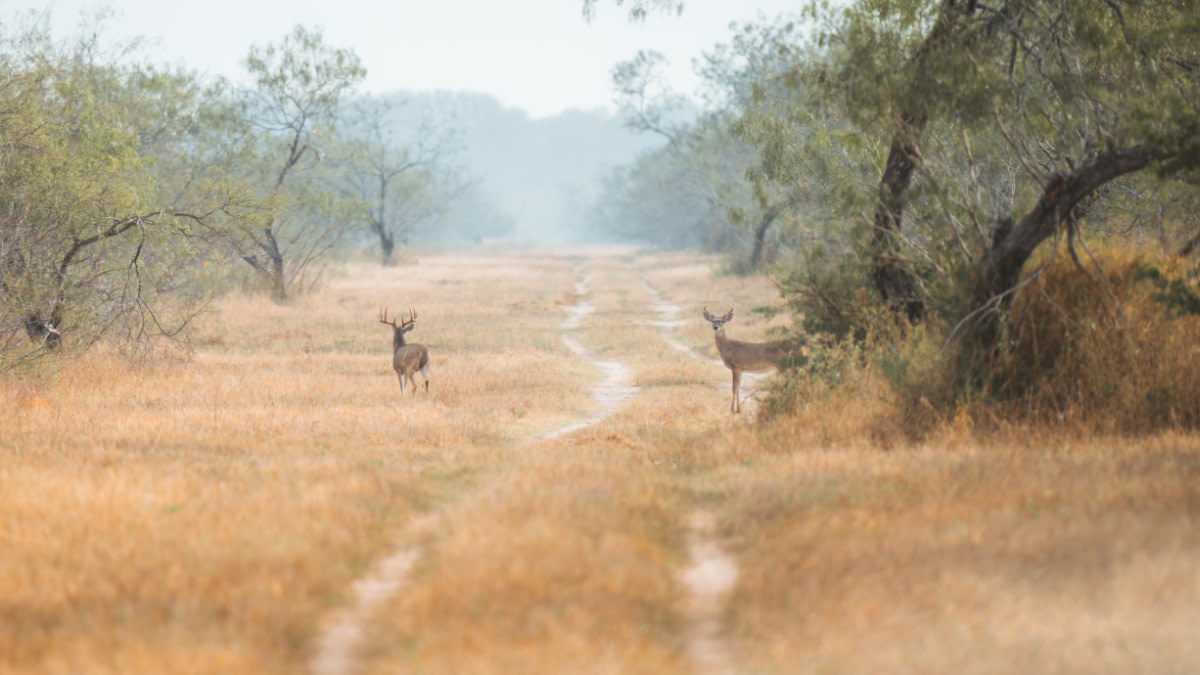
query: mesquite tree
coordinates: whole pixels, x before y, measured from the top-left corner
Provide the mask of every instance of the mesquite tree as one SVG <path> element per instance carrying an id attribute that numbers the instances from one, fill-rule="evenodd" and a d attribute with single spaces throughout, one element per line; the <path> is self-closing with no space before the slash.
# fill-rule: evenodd
<path id="1" fill-rule="evenodd" d="M 861 217 L 860 245 L 855 251 L 882 301 L 909 321 L 923 320 L 942 287 L 971 295 L 975 317 L 1002 314 L 1034 251 L 1049 240 L 1065 240 L 1075 259 L 1085 211 L 1112 198 L 1112 185 L 1133 175 L 1167 177 L 1191 174 L 1200 160 L 1200 127 L 1194 102 L 1200 99 L 1199 11 L 1187 0 L 1001 0 L 902 0 L 884 3 L 862 0 L 838 7 L 815 1 L 806 8 L 791 65 L 759 78 L 754 105 L 741 105 L 750 134 L 764 149 L 765 175 L 788 176 L 777 168 L 786 163 L 813 166 L 835 156 L 845 177 L 856 178 L 860 167 L 874 165 L 878 171 Z M 648 10 L 678 8 L 670 0 L 630 0 L 630 15 L 644 19 Z M 821 137 L 823 119 L 845 125 L 834 138 Z M 790 135 L 795 156 L 773 155 Z M 832 201 L 841 202 L 842 185 L 823 186 Z M 825 153 L 803 137 L 810 131 L 823 140 Z M 596 0 L 584 0 L 585 12 L 595 11 Z"/>
<path id="2" fill-rule="evenodd" d="M 252 48 L 244 63 L 256 86 L 243 95 L 245 121 L 260 134 L 250 142 L 260 158 L 261 192 L 267 207 L 259 222 L 245 226 L 231 242 L 238 250 L 243 260 L 266 282 L 276 300 L 286 299 L 289 286 L 309 264 L 331 249 L 349 228 L 344 218 L 330 215 L 349 206 L 338 207 L 333 194 L 321 194 L 326 182 L 302 175 L 321 160 L 323 138 L 330 138 L 342 98 L 365 77 L 365 70 L 352 50 L 327 47 L 320 31 L 297 26 L 278 44 Z M 318 205 L 317 214 L 303 214 L 305 204 Z"/>
<path id="3" fill-rule="evenodd" d="M 872 287 L 886 306 L 907 322 L 924 321 L 935 310 L 952 326 L 979 326 L 985 343 L 997 340 L 996 320 L 1004 315 L 1014 293 L 1031 278 L 1026 267 L 1034 252 L 1048 241 L 1062 241 L 1076 264 L 1082 265 L 1081 238 L 1087 231 L 1087 213 L 1096 214 L 1125 191 L 1121 180 L 1164 180 L 1193 173 L 1200 155 L 1200 128 L 1195 107 L 1200 85 L 1200 57 L 1195 48 L 1200 19 L 1191 2 L 1022 0 L 988 3 L 965 0 L 904 0 L 890 3 L 857 2 L 835 11 L 814 5 L 808 13 L 810 32 L 791 65 L 760 86 L 769 104 L 742 105 L 742 129 L 764 149 L 764 175 L 793 179 L 804 172 L 824 176 L 824 199 L 857 214 L 838 267 Z M 875 180 L 862 182 L 863 168 L 875 167 Z"/>
<path id="4" fill-rule="evenodd" d="M 390 265 L 397 242 L 406 243 L 413 232 L 420 228 L 431 230 L 435 224 L 440 224 L 453 202 L 472 186 L 453 165 L 461 144 L 457 132 L 426 115 L 412 126 L 403 123 L 398 111 L 404 102 L 395 98 L 362 97 L 350 104 L 341 132 L 337 170 L 332 177 L 334 184 L 343 195 L 360 205 L 359 213 L 367 228 L 379 241 L 382 264 Z"/>
<path id="5" fill-rule="evenodd" d="M 55 44 L 45 27 L 36 25 L 21 34 L 0 37 L 0 211 L 0 372 L 29 366 L 54 352 L 76 352 L 109 335 L 121 348 L 145 348 L 157 337 L 177 335 L 203 304 L 210 287 L 204 283 L 204 262 L 213 260 L 214 251 L 203 230 L 234 210 L 232 195 L 176 169 L 196 166 L 195 141 L 211 106 L 220 106 L 220 93 L 189 74 L 109 61 L 96 46 L 97 32 L 73 43 Z"/>

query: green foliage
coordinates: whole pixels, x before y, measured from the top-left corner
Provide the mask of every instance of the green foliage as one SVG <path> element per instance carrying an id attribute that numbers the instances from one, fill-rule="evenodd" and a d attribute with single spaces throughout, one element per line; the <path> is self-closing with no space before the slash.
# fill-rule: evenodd
<path id="1" fill-rule="evenodd" d="M 619 63 L 611 70 L 619 115 L 625 120 L 626 126 L 639 132 L 652 132 L 662 135 L 674 144 L 678 142 L 678 137 L 685 132 L 686 126 L 669 120 L 686 102 L 686 98 L 672 91 L 665 81 L 665 75 L 661 72 L 667 65 L 665 57 L 659 52 L 642 50 L 631 60 Z"/>
<path id="2" fill-rule="evenodd" d="M 252 107 L 252 123 L 282 135 L 282 140 L 294 146 L 296 139 L 303 141 L 312 133 L 320 133 L 320 125 L 334 122 L 342 98 L 365 77 L 366 71 L 352 50 L 331 48 L 325 45 L 320 29 L 309 30 L 298 24 L 279 44 L 271 43 L 263 47 L 253 46 L 243 63 L 256 85 L 248 101 Z"/>
<path id="3" fill-rule="evenodd" d="M 352 216 L 380 245 L 382 262 L 389 265 L 394 247 L 418 233 L 428 235 L 443 229 L 448 223 L 454 204 L 463 205 L 472 186 L 456 163 L 461 146 L 457 132 L 426 113 L 404 139 L 399 132 L 408 126 L 399 123 L 406 102 L 395 96 L 378 98 L 367 96 L 351 100 L 348 112 L 343 114 L 335 148 L 334 170 L 329 172 L 329 179 L 339 192 L 359 206 L 359 212 Z M 480 224 L 477 229 L 485 231 L 486 225 Z"/>
<path id="4" fill-rule="evenodd" d="M 740 244 L 742 229 L 730 223 L 729 212 L 733 210 L 758 211 L 753 196 L 742 176 L 755 160 L 754 150 L 730 136 L 719 117 L 705 117 L 686 130 L 676 141 L 656 151 L 644 153 L 630 166 L 617 168 L 604 181 L 601 194 L 589 215 L 590 226 L 594 231 L 669 248 L 703 248 L 725 251 Z"/>
<path id="5" fill-rule="evenodd" d="M 652 10 L 657 10 L 665 13 L 672 12 L 679 14 L 683 12 L 685 3 L 678 0 L 628 0 L 628 16 L 631 21 L 644 21 Z M 583 0 L 583 16 L 590 21 L 594 16 L 597 10 L 596 6 L 599 0 Z M 621 7 L 626 5 L 627 0 L 614 0 L 616 6 Z"/>
<path id="6" fill-rule="evenodd" d="M 41 24 L 21 34 L 0 36 L 0 109 L 4 117 L 0 126 L 0 287 L 0 371 L 33 366 L 57 348 L 63 352 L 79 351 L 108 335 L 126 350 L 146 350 L 157 336 L 172 336 L 191 319 L 203 299 L 193 265 L 212 260 L 212 249 L 198 233 L 199 216 L 181 213 L 194 195 L 171 169 L 188 163 L 178 158 L 187 152 L 186 125 L 165 112 L 198 90 L 191 79 L 179 73 L 168 77 L 150 70 L 98 60 L 94 36 L 69 45 L 54 44 Z"/>
<path id="7" fill-rule="evenodd" d="M 827 335 L 837 340 L 850 339 L 863 340 L 885 327 L 894 323 L 884 305 L 872 291 L 870 284 L 870 271 L 867 266 L 850 264 L 851 250 L 856 244 L 840 241 L 825 242 L 813 237 L 810 245 L 797 251 L 795 262 L 789 268 L 777 270 L 775 280 L 791 311 L 799 318 L 804 331 L 814 335 Z"/>
<path id="8" fill-rule="evenodd" d="M 297 29 L 277 48 L 254 49 L 248 62 L 262 90 L 259 97 L 240 96 L 223 82 L 208 83 L 193 73 L 120 59 L 131 52 L 98 48 L 102 27 L 97 24 L 75 43 L 54 43 L 43 19 L 22 32 L 0 35 L 0 265 L 0 371 L 32 367 L 50 355 L 75 353 L 105 338 L 126 351 L 143 353 L 162 345 L 179 349 L 184 329 L 229 274 L 229 253 L 254 254 L 257 235 L 283 219 L 277 251 L 289 257 L 289 282 L 302 278 L 307 265 L 328 255 L 348 219 L 349 205 L 314 173 L 303 174 L 281 189 L 285 177 L 315 153 L 282 138 L 288 129 L 296 132 L 291 141 L 308 141 L 333 120 L 338 97 L 363 74 L 351 51 L 323 49 L 319 33 Z M 271 149 L 289 148 L 283 161 Z M 260 113 L 253 126 L 246 123 L 250 112 Z"/>
<path id="9" fill-rule="evenodd" d="M 808 330 L 878 346 L 873 365 L 904 397 L 953 405 L 976 399 L 972 388 L 994 380 L 999 362 L 980 356 L 995 349 L 998 335 L 1005 350 L 1026 338 L 1007 318 L 1007 300 L 988 315 L 989 332 L 975 331 L 980 269 L 996 245 L 1043 197 L 1048 185 L 1116 148 L 1148 147 L 1164 158 L 1159 173 L 1129 177 L 1120 189 L 1102 189 L 1063 218 L 1132 242 L 1150 233 L 1149 223 L 1161 223 L 1160 241 L 1178 241 L 1188 219 L 1184 187 L 1167 188 L 1160 177 L 1192 171 L 1198 146 L 1195 36 L 1200 32 L 1200 13 L 1189 3 L 1007 1 L 988 6 L 912 0 L 862 1 L 836 7 L 814 2 L 806 12 L 807 31 L 783 23 L 743 28 L 728 51 L 741 54 L 742 69 L 720 71 L 739 94 L 729 98 L 740 111 L 733 133 L 760 149 L 762 163 L 748 174 L 752 180 L 798 194 L 803 225 L 788 232 L 795 255 L 779 274 L 780 286 Z M 893 259 L 912 279 L 930 325 L 902 328 L 882 315 L 874 274 L 882 255 Z M 898 137 L 913 144 L 914 178 L 895 193 L 879 182 Z M 875 214 L 893 193 L 901 200 L 889 250 L 875 246 Z M 1178 278 L 1154 296 L 1178 311 L 1190 306 L 1189 286 Z M 929 351 L 926 335 L 953 335 L 951 348 Z M 1180 216 L 1167 221 L 1167 203 Z M 933 390 L 922 391 L 922 381 L 935 383 Z M 940 364 L 921 363 L 937 354 Z"/>
<path id="10" fill-rule="evenodd" d="M 338 192 L 327 180 L 317 180 L 322 153 L 332 150 L 339 107 L 343 99 L 366 75 L 354 51 L 326 46 L 321 31 L 297 26 L 277 44 L 252 47 L 244 63 L 257 87 L 240 93 L 242 122 L 260 132 L 246 139 L 239 152 L 241 180 L 258 190 L 263 212 L 260 219 L 227 231 L 227 241 L 261 278 L 277 300 L 285 300 L 291 287 L 313 281 L 326 257 L 358 222 L 345 216 L 364 209 L 355 197 Z"/>
<path id="11" fill-rule="evenodd" d="M 1195 266 L 1180 275 L 1168 276 L 1157 267 L 1147 264 L 1138 267 L 1133 276 L 1134 281 L 1148 280 L 1159 290 L 1148 297 L 1162 305 L 1174 316 L 1200 316 L 1200 266 Z"/>
<path id="12" fill-rule="evenodd" d="M 866 388 L 861 386 L 869 375 L 866 366 L 867 353 L 862 342 L 850 339 L 837 339 L 827 335 L 817 335 L 804 346 L 802 355 L 795 357 L 780 370 L 777 386 L 773 387 L 764 404 L 763 413 L 768 418 L 781 415 L 793 414 L 804 407 L 847 392 L 865 393 Z"/>
<path id="13" fill-rule="evenodd" d="M 662 85 L 659 70 L 665 61 L 655 52 L 641 52 L 632 60 L 618 65 L 613 73 L 620 108 L 628 127 L 664 137 L 668 143 L 657 151 L 645 153 L 631 166 L 617 169 L 606 183 L 590 219 L 594 230 L 671 248 L 698 247 L 731 253 L 727 268 L 732 273 L 760 272 L 765 251 L 768 258 L 782 247 L 780 232 L 796 222 L 796 200 L 789 191 L 765 180 L 747 180 L 763 164 L 760 150 L 738 132 L 734 120 L 725 109 L 706 114 L 689 125 L 671 119 L 670 113 L 679 108 L 681 98 Z M 745 95 L 753 80 L 738 63 L 753 48 L 743 45 L 735 49 L 719 48 L 707 56 L 703 74 L 710 86 L 708 97 L 721 103 Z"/>

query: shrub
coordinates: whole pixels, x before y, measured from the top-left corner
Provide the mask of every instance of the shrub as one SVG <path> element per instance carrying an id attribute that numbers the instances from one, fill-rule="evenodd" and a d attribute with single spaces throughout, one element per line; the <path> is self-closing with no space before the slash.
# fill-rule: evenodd
<path id="1" fill-rule="evenodd" d="M 909 436 L 920 436 L 949 421 L 960 425 L 965 416 L 974 428 L 987 429 L 1011 423 L 1069 425 L 1081 431 L 1140 433 L 1169 428 L 1200 429 L 1200 317 L 1192 308 L 1200 308 L 1199 269 L 1123 248 L 1098 252 L 1099 267 L 1080 268 L 1061 261 L 1045 269 L 1018 294 L 1000 325 L 1001 339 L 997 348 L 984 350 L 967 329 L 948 341 L 955 314 L 914 327 L 814 339 L 806 367 L 783 378 L 766 410 L 777 415 L 815 406 L 844 406 L 851 394 L 873 396 L 872 406 L 885 399 L 891 401 L 898 424 Z"/>
<path id="2" fill-rule="evenodd" d="M 1096 429 L 1121 432 L 1141 432 L 1167 427 L 1200 428 L 1200 316 L 1177 312 L 1171 301 L 1175 296 L 1164 296 L 1139 270 L 1163 267 L 1168 278 L 1180 278 L 1182 270 L 1177 262 L 1147 259 L 1129 251 L 1113 250 L 1100 255 L 1107 280 L 1065 264 L 1047 269 L 1038 288 L 1017 298 L 1012 309 L 1014 342 L 993 370 L 992 383 L 1000 402 L 1012 411 L 1037 420 L 1076 420 Z"/>

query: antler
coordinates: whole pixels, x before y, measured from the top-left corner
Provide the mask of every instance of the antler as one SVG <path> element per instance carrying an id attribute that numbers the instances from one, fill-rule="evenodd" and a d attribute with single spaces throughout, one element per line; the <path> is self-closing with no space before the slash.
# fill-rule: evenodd
<path id="1" fill-rule="evenodd" d="M 390 325 L 396 327 L 395 319 L 391 320 L 392 321 L 387 320 L 387 308 L 381 308 L 379 320 L 382 323 Z"/>
<path id="2" fill-rule="evenodd" d="M 706 319 L 712 321 L 718 318 L 714 316 L 707 310 L 707 305 L 704 305 L 704 310 L 703 314 Z M 720 317 L 724 320 L 727 321 L 731 320 L 734 310 L 732 305 L 731 305 L 727 314 L 723 317 Z"/>

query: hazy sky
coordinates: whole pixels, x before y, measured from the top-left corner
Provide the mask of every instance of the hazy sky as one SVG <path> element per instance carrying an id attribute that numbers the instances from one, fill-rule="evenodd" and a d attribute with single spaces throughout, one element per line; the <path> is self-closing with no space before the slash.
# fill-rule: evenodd
<path id="1" fill-rule="evenodd" d="M 625 8 L 618 8 L 613 0 L 599 0 L 597 15 L 590 24 L 583 20 L 580 0 L 211 0 L 112 0 L 103 4 L 92 0 L 0 0 L 0 21 L 9 21 L 18 10 L 51 8 L 56 36 L 74 35 L 82 13 L 110 6 L 116 13 L 105 34 L 153 38 L 147 53 L 156 61 L 185 64 L 193 69 L 238 78 L 241 60 L 251 45 L 277 41 L 297 23 L 323 27 L 328 45 L 353 48 L 368 69 L 365 91 L 450 89 L 480 91 L 494 95 L 507 105 L 522 108 L 537 117 L 555 114 L 565 109 L 610 106 L 612 98 L 610 72 L 615 63 L 633 57 L 639 49 L 656 49 L 670 59 L 675 89 L 691 95 L 697 84 L 690 61 L 717 42 L 728 42 L 730 21 L 756 20 L 760 12 L 770 19 L 798 8 L 798 0 L 687 0 L 682 16 L 653 14 L 644 23 L 630 24 Z"/>

